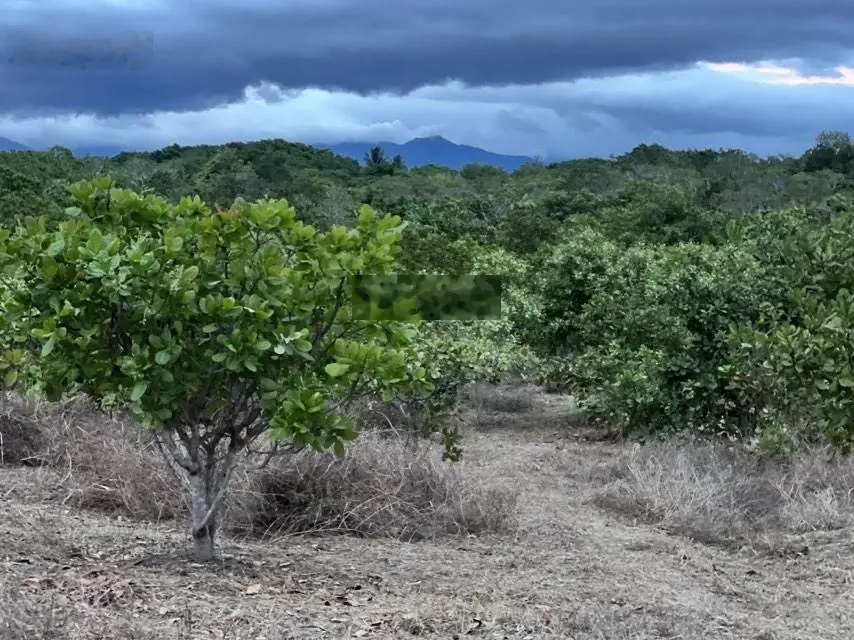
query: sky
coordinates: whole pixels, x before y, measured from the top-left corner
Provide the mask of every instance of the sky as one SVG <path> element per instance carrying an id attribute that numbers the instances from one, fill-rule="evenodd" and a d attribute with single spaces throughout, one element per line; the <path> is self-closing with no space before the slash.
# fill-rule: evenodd
<path id="1" fill-rule="evenodd" d="M 854 3 L 849 0 L 526 0 L 25 0 L 3 0 L 0 28 L 0 135 L 32 147 L 102 145 L 152 150 L 169 144 L 207 144 L 275 137 L 321 145 L 349 141 L 402 141 L 436 135 L 496 152 L 556 159 L 624 153 L 640 143 L 658 143 L 673 148 L 739 147 L 761 155 L 804 152 L 821 130 L 843 130 L 850 125 L 854 98 Z"/>

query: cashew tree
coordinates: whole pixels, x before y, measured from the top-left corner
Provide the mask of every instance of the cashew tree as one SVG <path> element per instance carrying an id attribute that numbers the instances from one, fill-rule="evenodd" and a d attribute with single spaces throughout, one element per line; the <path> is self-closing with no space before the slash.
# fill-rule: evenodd
<path id="1" fill-rule="evenodd" d="M 12 230 L 0 230 L 0 257 L 6 294 L 0 298 L 5 349 L 3 378 L 8 385 L 18 379 L 35 380 L 49 400 L 70 393 L 83 393 L 105 405 L 129 409 L 136 420 L 153 431 L 158 446 L 185 484 L 196 560 L 214 559 L 216 534 L 230 478 L 240 464 L 262 464 L 282 448 L 332 450 L 343 456 L 345 443 L 358 435 L 344 413 L 350 400 L 371 395 L 390 397 L 401 391 L 427 393 L 431 389 L 412 343 L 418 329 L 419 317 L 407 312 L 378 321 L 354 310 L 350 293 L 359 274 L 383 274 L 392 270 L 401 237 L 401 219 L 381 216 L 366 206 L 359 209 L 353 229 L 335 226 L 323 233 L 301 222 L 286 201 L 261 200 L 250 204 L 238 198 L 228 210 L 212 210 L 195 196 L 172 204 L 157 196 L 117 188 L 107 176 L 71 186 L 74 203 L 61 218 L 29 218 Z"/>

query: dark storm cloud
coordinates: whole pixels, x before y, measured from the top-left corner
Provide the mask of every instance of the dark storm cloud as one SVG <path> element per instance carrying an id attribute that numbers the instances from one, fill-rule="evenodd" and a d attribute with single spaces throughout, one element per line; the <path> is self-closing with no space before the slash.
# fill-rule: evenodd
<path id="1" fill-rule="evenodd" d="M 722 0 L 701 3 L 682 0 L 429 0 L 232 0 L 200 0 L 122 4 L 77 0 L 7 1 L 0 18 L 0 112 L 31 112 L 36 108 L 109 114 L 202 108 L 240 97 L 245 86 L 265 80 L 286 87 L 310 86 L 368 92 L 389 90 L 401 92 L 453 78 L 475 85 L 531 83 L 623 72 L 678 68 L 699 61 L 746 61 L 782 57 L 807 57 L 817 69 L 841 60 L 854 32 L 854 3 L 841 0 Z"/>

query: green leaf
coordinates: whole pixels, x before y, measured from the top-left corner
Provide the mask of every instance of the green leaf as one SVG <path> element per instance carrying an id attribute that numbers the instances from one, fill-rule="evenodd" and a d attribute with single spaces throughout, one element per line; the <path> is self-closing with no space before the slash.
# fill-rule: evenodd
<path id="1" fill-rule="evenodd" d="M 155 355 L 155 361 L 157 364 L 162 366 L 168 364 L 171 359 L 171 355 L 170 351 L 166 350 L 160 350 Z"/>
<path id="2" fill-rule="evenodd" d="M 44 279 L 50 280 L 54 278 L 58 272 L 59 268 L 57 262 L 53 258 L 49 256 L 42 257 L 41 265 L 42 275 L 46 278 Z"/>
<path id="3" fill-rule="evenodd" d="M 60 254 L 64 250 L 66 246 L 66 242 L 64 236 L 58 235 L 54 241 L 50 244 L 46 252 L 47 256 L 54 257 Z"/>
<path id="4" fill-rule="evenodd" d="M 334 442 L 333 447 L 333 451 L 336 457 L 340 458 L 344 458 L 346 453 L 344 442 L 339 439 Z"/>
<path id="5" fill-rule="evenodd" d="M 130 395 L 131 401 L 135 402 L 139 400 L 144 394 L 148 387 L 148 383 L 144 381 L 138 381 L 134 386 Z"/>
<path id="6" fill-rule="evenodd" d="M 180 279 L 184 282 L 190 282 L 194 281 L 197 277 L 199 273 L 199 269 L 197 265 L 192 265 L 184 270 Z"/>
<path id="7" fill-rule="evenodd" d="M 217 352 L 211 356 L 211 360 L 216 363 L 221 363 L 225 361 L 227 357 L 228 357 L 226 353 L 222 352 Z"/>
<path id="8" fill-rule="evenodd" d="M 92 229 L 86 244 L 86 249 L 94 254 L 100 253 L 106 246 L 106 242 L 100 230 L 97 227 Z"/>
<path id="9" fill-rule="evenodd" d="M 48 356 L 53 351 L 56 344 L 56 334 L 52 334 L 42 347 L 41 352 L 41 357 L 43 358 Z"/>
<path id="10" fill-rule="evenodd" d="M 276 390 L 280 387 L 277 382 L 271 379 L 266 377 L 262 377 L 259 382 L 262 388 L 269 391 Z"/>
<path id="11" fill-rule="evenodd" d="M 350 369 L 350 365 L 346 364 L 338 363 L 328 363 L 324 368 L 325 371 L 329 376 L 334 378 L 342 376 Z"/>
<path id="12" fill-rule="evenodd" d="M 854 379 L 846 377 L 840 377 L 838 381 L 839 386 L 846 388 L 850 388 L 854 387 Z"/>
<path id="13" fill-rule="evenodd" d="M 11 369 L 6 371 L 3 378 L 4 384 L 8 387 L 14 385 L 18 378 L 18 373 L 16 369 Z"/>
<path id="14" fill-rule="evenodd" d="M 349 427 L 338 431 L 337 435 L 341 440 L 346 441 L 352 441 L 357 439 L 359 435 L 358 430 Z"/>
<path id="15" fill-rule="evenodd" d="M 184 243 L 184 238 L 178 235 L 176 229 L 170 229 L 165 233 L 164 242 L 165 246 L 168 252 L 173 253 L 177 253 L 182 250 Z"/>

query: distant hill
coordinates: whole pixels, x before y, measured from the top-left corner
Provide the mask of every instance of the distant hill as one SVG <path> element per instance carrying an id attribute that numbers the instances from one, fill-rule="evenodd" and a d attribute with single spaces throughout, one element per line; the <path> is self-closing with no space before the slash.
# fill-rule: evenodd
<path id="1" fill-rule="evenodd" d="M 0 151 L 19 151 L 28 150 L 28 147 L 7 138 L 0 137 Z"/>
<path id="2" fill-rule="evenodd" d="M 90 146 L 76 147 L 72 149 L 72 153 L 76 156 L 104 156 L 111 157 L 123 151 L 121 147 L 101 145 L 94 145 Z M 27 151 L 33 149 L 15 141 L 4 137 L 0 137 L 0 151 Z M 37 150 L 46 150 L 47 148 L 40 149 Z"/>
<path id="3" fill-rule="evenodd" d="M 440 136 L 417 138 L 402 144 L 387 142 L 351 142 L 332 145 L 311 145 L 361 162 L 368 151 L 374 146 L 381 146 L 389 159 L 398 154 L 402 156 L 406 165 L 410 167 L 416 167 L 432 164 L 445 166 L 458 170 L 468 164 L 477 163 L 499 167 L 507 171 L 513 171 L 525 164 L 532 161 L 531 157 L 497 154 L 474 146 L 456 144 Z M 101 156 L 111 157 L 129 149 L 111 145 L 88 145 L 72 148 L 75 156 Z M 0 137 L 0 151 L 27 150 L 29 148 L 10 139 Z"/>
<path id="4" fill-rule="evenodd" d="M 328 149 L 338 154 L 361 161 L 372 146 L 380 146 L 389 159 L 398 154 L 402 156 L 406 165 L 410 167 L 415 167 L 431 164 L 443 165 L 458 170 L 469 163 L 478 163 L 496 166 L 512 172 L 533 159 L 528 157 L 498 154 L 476 147 L 454 143 L 440 136 L 417 138 L 402 144 L 387 142 L 356 142 L 317 146 Z"/>
<path id="5" fill-rule="evenodd" d="M 124 151 L 121 147 L 109 145 L 91 145 L 89 146 L 75 147 L 71 149 L 72 153 L 76 156 L 89 156 L 112 157 Z M 0 151 L 25 151 L 33 149 L 8 138 L 0 137 Z M 36 150 L 45 150 L 50 147 L 41 147 Z"/>

